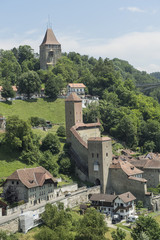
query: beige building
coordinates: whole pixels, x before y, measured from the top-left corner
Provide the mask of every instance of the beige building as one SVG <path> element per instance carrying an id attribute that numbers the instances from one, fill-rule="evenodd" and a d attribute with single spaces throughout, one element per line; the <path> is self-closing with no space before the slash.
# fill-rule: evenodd
<path id="1" fill-rule="evenodd" d="M 57 61 L 61 56 L 61 45 L 57 40 L 51 28 L 50 28 L 48 29 L 47 30 L 45 36 L 40 46 L 40 68 L 44 70 L 48 68 L 48 66 L 54 66 L 57 62 Z"/>
<path id="2" fill-rule="evenodd" d="M 32 205 L 39 203 L 44 200 L 49 200 L 55 197 L 54 195 L 54 191 L 57 186 L 57 180 L 44 168 L 40 166 L 41 167 L 20 169 L 17 170 L 7 178 L 3 185 L 3 195 L 5 199 L 9 202 L 14 202 L 23 200 L 24 202 L 28 202 Z"/>

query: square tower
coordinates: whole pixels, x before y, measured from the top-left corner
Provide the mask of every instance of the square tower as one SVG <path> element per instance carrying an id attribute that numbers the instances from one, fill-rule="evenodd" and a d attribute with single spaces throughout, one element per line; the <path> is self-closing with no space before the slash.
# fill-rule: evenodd
<path id="1" fill-rule="evenodd" d="M 82 101 L 80 97 L 75 93 L 72 93 L 66 98 L 65 103 L 65 113 L 66 131 L 66 136 L 67 142 L 71 142 L 71 130 L 70 132 L 71 127 L 79 123 L 81 123 L 83 122 L 82 115 Z"/>
<path id="2" fill-rule="evenodd" d="M 49 29 L 51 28 L 47 29 L 45 36 L 41 45 L 40 46 L 40 68 L 44 70 L 50 65 L 53 66 L 57 63 L 57 61 L 61 56 L 61 45 L 57 40 L 52 30 L 53 29 Z"/>
<path id="3" fill-rule="evenodd" d="M 88 139 L 88 174 L 89 180 L 93 183 L 97 185 L 101 185 L 101 189 L 102 193 L 105 193 L 107 188 L 108 180 L 109 168 L 112 161 L 112 143 L 110 138 L 108 137 L 95 137 Z"/>

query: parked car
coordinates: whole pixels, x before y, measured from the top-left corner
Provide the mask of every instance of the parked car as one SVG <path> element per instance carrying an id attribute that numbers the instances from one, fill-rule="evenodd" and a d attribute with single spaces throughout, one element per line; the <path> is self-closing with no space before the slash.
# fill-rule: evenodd
<path id="1" fill-rule="evenodd" d="M 138 218 L 138 216 L 136 215 L 130 215 L 132 216 L 128 216 L 126 222 L 129 222 L 127 223 L 131 222 L 135 222 Z"/>
<path id="2" fill-rule="evenodd" d="M 120 222 L 121 218 L 120 219 L 120 215 L 116 214 L 115 213 L 112 217 L 112 224 L 116 224 L 116 223 Z"/>

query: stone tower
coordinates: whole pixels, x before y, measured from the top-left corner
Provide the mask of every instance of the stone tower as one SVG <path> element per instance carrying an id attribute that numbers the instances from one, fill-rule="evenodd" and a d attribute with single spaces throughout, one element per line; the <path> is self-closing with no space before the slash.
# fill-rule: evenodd
<path id="1" fill-rule="evenodd" d="M 67 142 L 71 142 L 71 133 L 70 131 L 71 127 L 78 123 L 82 123 L 83 122 L 82 115 L 82 101 L 80 97 L 74 92 L 73 92 L 66 98 L 65 103 L 65 113 L 66 131 L 66 136 Z"/>
<path id="2" fill-rule="evenodd" d="M 57 40 L 51 28 L 47 29 L 46 33 L 41 45 L 40 46 L 40 68 L 44 70 L 47 69 L 47 68 L 49 65 L 54 66 L 59 58 L 61 57 L 61 45 Z"/>
<path id="3" fill-rule="evenodd" d="M 106 191 L 107 186 L 109 183 L 109 167 L 112 161 L 112 146 L 111 139 L 108 137 L 94 137 L 96 138 L 92 138 L 88 139 L 88 176 L 90 181 L 97 185 L 101 185 L 101 189 L 102 193 L 105 193 Z"/>

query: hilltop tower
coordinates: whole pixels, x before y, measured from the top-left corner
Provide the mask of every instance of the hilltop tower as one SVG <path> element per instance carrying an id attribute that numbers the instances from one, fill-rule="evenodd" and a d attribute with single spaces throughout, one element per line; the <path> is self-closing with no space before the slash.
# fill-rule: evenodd
<path id="1" fill-rule="evenodd" d="M 80 97 L 74 92 L 70 94 L 65 101 L 65 112 L 66 130 L 66 136 L 67 142 L 71 142 L 71 130 L 70 132 L 71 127 L 78 123 L 82 123 L 83 122 L 82 115 L 82 101 Z"/>
<path id="2" fill-rule="evenodd" d="M 61 45 L 57 40 L 51 28 L 47 29 L 46 33 L 42 42 L 40 46 L 40 68 L 44 70 L 47 69 L 47 68 L 49 65 L 54 66 L 59 58 L 61 57 Z"/>
<path id="3" fill-rule="evenodd" d="M 89 180 L 95 184 L 97 185 L 101 185 L 101 190 L 104 194 L 106 191 L 106 189 L 109 184 L 109 167 L 112 162 L 112 146 L 111 139 L 108 137 L 93 137 L 88 139 L 88 172 Z"/>

